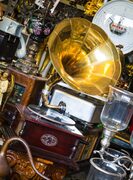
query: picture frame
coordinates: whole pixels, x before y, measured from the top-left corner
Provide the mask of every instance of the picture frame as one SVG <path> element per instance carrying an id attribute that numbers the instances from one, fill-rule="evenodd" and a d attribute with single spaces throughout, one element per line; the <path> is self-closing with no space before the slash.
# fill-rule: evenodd
<path id="1" fill-rule="evenodd" d="M 96 133 L 90 133 L 84 136 L 84 142 L 85 140 L 86 144 L 81 143 L 79 144 L 76 152 L 74 156 L 74 160 L 77 161 L 81 161 L 86 160 L 90 158 L 93 152 L 93 150 L 94 150 L 99 139 L 99 132 L 94 132 Z"/>

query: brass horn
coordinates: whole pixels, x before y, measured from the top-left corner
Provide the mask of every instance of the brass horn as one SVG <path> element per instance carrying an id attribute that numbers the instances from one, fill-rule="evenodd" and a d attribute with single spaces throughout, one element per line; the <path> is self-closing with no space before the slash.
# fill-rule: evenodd
<path id="1" fill-rule="evenodd" d="M 94 24 L 83 18 L 70 18 L 66 19 L 57 24 L 55 28 L 51 34 L 48 41 L 48 47 L 51 60 L 56 70 L 62 79 L 69 85 L 76 90 L 85 93 L 92 95 L 102 95 L 108 93 L 109 85 L 114 86 L 119 78 L 121 73 L 121 64 L 120 60 L 121 58 L 119 52 L 115 46 L 111 41 L 107 35 L 101 28 Z"/>

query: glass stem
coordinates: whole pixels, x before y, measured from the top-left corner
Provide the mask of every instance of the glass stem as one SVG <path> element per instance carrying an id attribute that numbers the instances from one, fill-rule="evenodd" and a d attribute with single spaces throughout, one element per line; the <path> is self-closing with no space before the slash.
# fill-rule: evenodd
<path id="1" fill-rule="evenodd" d="M 104 129 L 103 132 L 104 136 L 102 140 L 101 141 L 101 146 L 102 146 L 100 151 L 103 153 L 105 150 L 105 149 L 109 147 L 110 143 L 112 137 L 114 136 L 115 132 L 108 129 Z"/>

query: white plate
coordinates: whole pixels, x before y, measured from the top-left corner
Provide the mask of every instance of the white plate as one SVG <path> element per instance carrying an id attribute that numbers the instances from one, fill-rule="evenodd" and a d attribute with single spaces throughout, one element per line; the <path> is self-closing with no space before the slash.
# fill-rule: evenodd
<path id="1" fill-rule="evenodd" d="M 98 10 L 94 17 L 92 22 L 97 25 L 101 27 L 108 35 L 115 45 L 121 45 L 124 47 L 120 50 L 122 50 L 124 55 L 125 54 L 132 52 L 130 51 L 133 51 L 133 2 L 126 0 L 113 0 L 109 2 L 108 2 Z"/>

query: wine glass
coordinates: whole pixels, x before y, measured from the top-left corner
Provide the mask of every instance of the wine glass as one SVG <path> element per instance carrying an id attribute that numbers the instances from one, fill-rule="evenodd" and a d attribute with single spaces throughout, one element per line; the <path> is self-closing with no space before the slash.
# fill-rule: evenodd
<path id="1" fill-rule="evenodd" d="M 109 145 L 110 145 L 110 141 L 116 132 L 121 131 L 122 131 L 127 128 L 128 125 L 131 119 L 133 112 L 133 93 L 130 92 L 122 89 L 110 86 L 110 89 L 107 101 L 104 106 L 100 117 L 101 119 L 101 121 L 104 126 L 104 132 L 103 130 L 104 137 L 101 142 L 102 147 L 101 149 L 102 154 Z"/>

